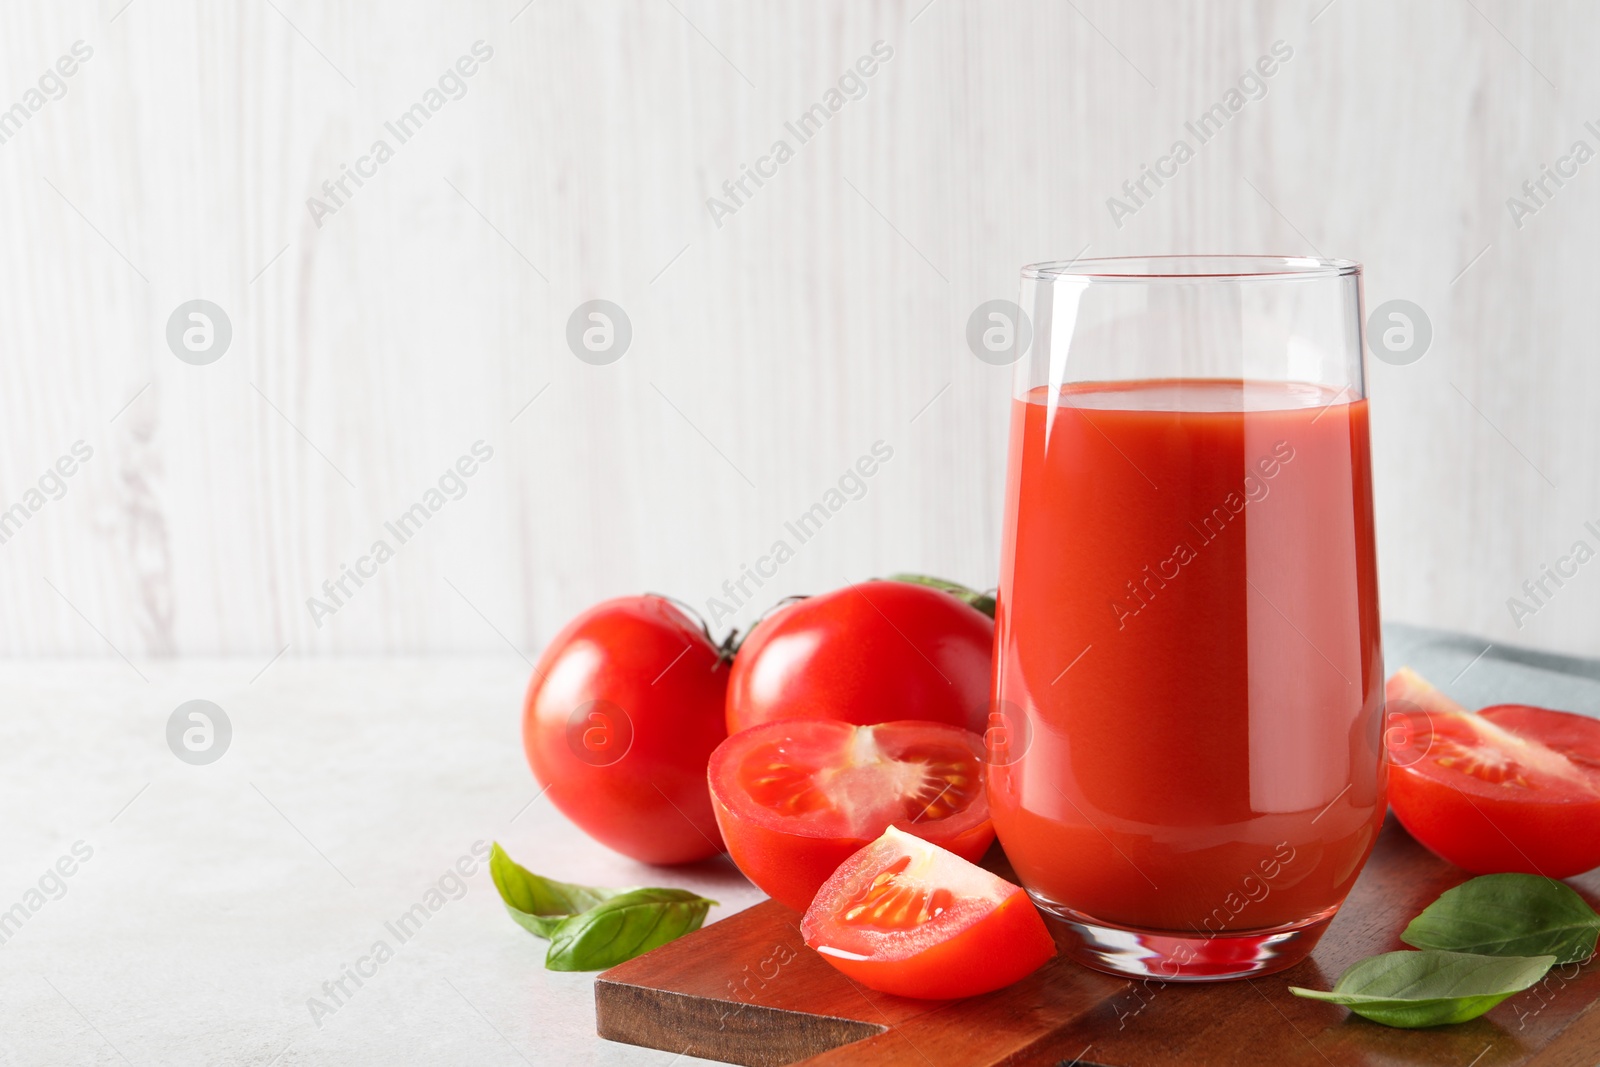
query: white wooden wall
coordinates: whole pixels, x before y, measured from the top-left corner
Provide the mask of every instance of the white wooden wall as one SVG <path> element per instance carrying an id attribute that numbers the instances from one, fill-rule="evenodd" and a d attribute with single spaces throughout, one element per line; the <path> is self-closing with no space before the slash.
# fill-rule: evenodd
<path id="1" fill-rule="evenodd" d="M 0 549 L 0 653 L 18 657 L 122 655 L 139 671 L 170 655 L 239 655 L 536 651 L 567 616 L 601 597 L 648 588 L 703 606 L 880 440 L 894 455 L 733 621 L 781 595 L 908 568 L 990 585 L 997 567 L 1009 370 L 980 364 L 963 342 L 967 315 L 982 300 L 1016 297 L 1019 264 L 1080 253 L 1251 251 L 1349 256 L 1367 264 L 1367 305 L 1409 298 L 1431 317 L 1433 348 L 1413 366 L 1371 365 L 1384 614 L 1552 649 L 1600 652 L 1600 561 L 1588 562 L 1519 630 L 1505 601 L 1581 538 L 1600 548 L 1600 375 L 1595 352 L 1600 161 L 1585 165 L 1518 229 L 1505 201 L 1581 139 L 1600 149 L 1600 6 L 1479 0 L 1158 3 L 770 2 L 515 0 L 438 5 L 297 0 L 6 2 L 0 9 L 0 107 L 10 107 L 79 39 L 94 54 L 0 151 L 0 509 L 14 504 L 80 439 L 94 454 Z M 1294 53 L 1253 101 L 1135 216 L 1114 225 L 1105 202 L 1281 39 Z M 334 615 L 315 625 L 305 602 L 376 539 L 479 439 L 494 457 Z M 481 39 L 494 55 L 337 213 L 314 222 L 305 204 Z M 894 57 L 734 215 L 714 223 L 705 201 L 758 157 L 880 40 Z M 179 362 L 164 340 L 169 314 L 196 297 L 217 302 L 232 320 L 231 349 L 208 367 Z M 622 305 L 635 334 L 620 362 L 589 366 L 566 349 L 567 315 L 593 297 Z"/>

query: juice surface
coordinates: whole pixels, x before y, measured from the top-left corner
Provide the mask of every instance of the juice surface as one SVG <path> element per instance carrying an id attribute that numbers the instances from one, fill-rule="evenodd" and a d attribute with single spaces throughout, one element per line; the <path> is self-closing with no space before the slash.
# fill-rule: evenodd
<path id="1" fill-rule="evenodd" d="M 1342 903 L 1370 850 L 1384 814 L 1385 776 L 1381 757 L 1382 667 L 1374 558 L 1367 402 L 1342 403 L 1325 387 L 1293 383 L 1168 380 L 1043 387 L 1014 402 L 997 635 L 997 699 L 1023 713 L 1028 729 L 1012 733 L 1011 763 L 991 767 L 990 792 L 996 830 L 1021 880 L 1042 903 L 1113 924 L 1202 935 L 1264 929 L 1309 919 Z"/>

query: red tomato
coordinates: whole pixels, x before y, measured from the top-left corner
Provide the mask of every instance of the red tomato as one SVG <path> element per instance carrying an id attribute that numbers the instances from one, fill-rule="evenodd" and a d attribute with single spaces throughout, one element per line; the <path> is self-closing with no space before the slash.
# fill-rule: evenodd
<path id="1" fill-rule="evenodd" d="M 574 618 L 546 648 L 537 665 L 525 699 L 523 731 L 526 754 L 535 776 L 557 807 L 590 836 L 617 851 L 646 863 L 671 864 L 698 860 L 721 852 L 723 847 L 705 786 L 705 764 L 725 735 L 723 713 L 728 667 L 701 626 L 669 601 L 654 595 L 607 600 Z"/>
<path id="2" fill-rule="evenodd" d="M 950 724 L 982 733 L 987 722 L 994 629 L 991 618 L 944 591 L 903 581 L 879 580 L 859 583 L 790 604 L 761 619 L 739 647 L 729 684 L 726 720 L 730 734 L 770 721 L 805 718 L 832 719 L 864 725 L 911 719 Z"/>
<path id="3" fill-rule="evenodd" d="M 1412 711 L 1439 712 L 1465 714 L 1468 709 L 1447 696 L 1409 667 L 1401 667 L 1386 682 L 1386 700 L 1394 711 Z"/>
<path id="4" fill-rule="evenodd" d="M 1042 918 L 1023 889 L 940 848 L 893 828 L 848 859 L 822 887 L 800 925 L 805 942 L 847 976 L 875 990 L 903 996 L 931 999 L 966 997 L 1002 988 L 1030 974 L 1055 954 L 1057 948 Z"/>
<path id="5" fill-rule="evenodd" d="M 827 720 L 790 720 L 758 726 L 730 737 L 712 754 L 708 774 L 716 818 L 735 864 L 763 891 L 797 911 L 805 911 L 820 886 L 852 854 L 892 826 L 937 843 L 970 860 L 980 858 L 994 839 L 985 788 L 981 738 L 957 727 L 908 721 L 861 727 Z"/>
<path id="6" fill-rule="evenodd" d="M 1498 705 L 1474 714 L 1462 711 L 1408 670 L 1390 680 L 1387 743 L 1391 765 L 1389 799 L 1397 817 L 1412 836 L 1442 858 L 1475 874 L 1520 872 L 1565 879 L 1600 865 L 1600 719 L 1523 705 Z"/>

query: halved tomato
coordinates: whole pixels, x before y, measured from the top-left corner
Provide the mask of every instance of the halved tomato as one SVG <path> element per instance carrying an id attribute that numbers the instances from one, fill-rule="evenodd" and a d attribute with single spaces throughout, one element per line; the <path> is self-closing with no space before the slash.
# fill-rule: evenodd
<path id="1" fill-rule="evenodd" d="M 985 789 L 982 738 L 960 727 L 909 721 L 860 726 L 838 721 L 795 719 L 769 723 L 740 732 L 720 744 L 709 759 L 708 776 L 716 820 L 735 864 L 763 891 L 797 911 L 805 911 L 819 887 L 846 858 L 893 826 L 973 860 L 982 856 L 994 838 Z"/>
<path id="2" fill-rule="evenodd" d="M 802 938 L 834 967 L 868 987 L 896 995 L 929 999 L 950 999 L 988 992 L 1012 984 L 1034 971 L 1056 953 L 1056 946 L 1036 908 L 1023 889 L 945 850 L 891 827 L 882 837 L 850 857 L 820 889 L 801 923 Z"/>
<path id="3" fill-rule="evenodd" d="M 1408 669 L 1389 679 L 1386 741 L 1391 765 L 1389 801 L 1401 823 L 1417 840 L 1444 859 L 1475 874 L 1521 872 L 1565 879 L 1600 865 L 1600 719 L 1525 705 L 1498 705 L 1470 714 Z"/>

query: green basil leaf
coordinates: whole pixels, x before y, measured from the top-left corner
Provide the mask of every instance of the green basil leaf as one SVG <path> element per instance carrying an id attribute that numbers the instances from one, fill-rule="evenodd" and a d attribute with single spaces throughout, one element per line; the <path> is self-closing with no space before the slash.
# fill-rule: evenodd
<path id="1" fill-rule="evenodd" d="M 626 891 L 582 913 L 562 920 L 551 934 L 546 968 L 561 971 L 603 970 L 632 958 L 700 928 L 713 901 L 682 889 L 643 888 Z"/>
<path id="2" fill-rule="evenodd" d="M 1444 893 L 1407 926 L 1400 939 L 1413 947 L 1502 956 L 1554 955 L 1557 964 L 1582 962 L 1594 954 L 1600 931 L 1600 916 L 1569 886 L 1551 879 L 1530 874 L 1508 873 L 1476 877 Z"/>
<path id="3" fill-rule="evenodd" d="M 997 605 L 994 595 L 978 591 L 957 583 L 930 576 L 907 573 L 897 573 L 890 576 L 889 580 L 921 585 L 937 589 L 948 593 L 991 618 L 995 617 Z"/>
<path id="4" fill-rule="evenodd" d="M 493 881 L 511 917 L 536 936 L 549 938 L 562 921 L 623 893 L 628 890 L 591 887 L 561 882 L 542 877 L 516 864 L 496 842 L 492 847 L 489 867 Z"/>
<path id="5" fill-rule="evenodd" d="M 1362 960 L 1342 974 L 1331 993 L 1291 986 L 1293 995 L 1345 1005 L 1358 1015 L 1392 1027 L 1416 1028 L 1463 1022 L 1480 1016 L 1511 995 L 1536 984 L 1556 961 L 1553 955 L 1495 957 L 1435 950 L 1389 952 Z"/>

